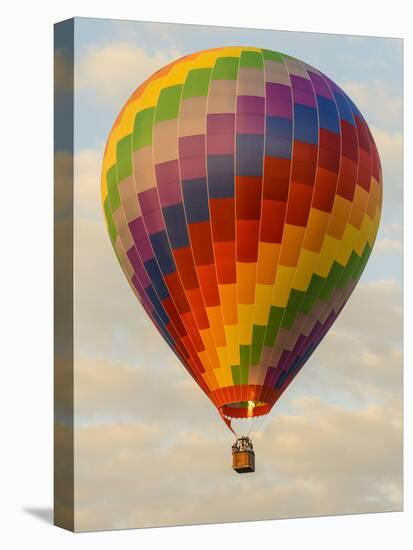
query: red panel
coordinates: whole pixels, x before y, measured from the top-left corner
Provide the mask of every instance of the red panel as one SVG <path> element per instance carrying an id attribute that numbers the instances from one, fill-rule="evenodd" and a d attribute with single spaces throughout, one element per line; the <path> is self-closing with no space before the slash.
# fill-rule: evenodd
<path id="1" fill-rule="evenodd" d="M 215 258 L 218 280 L 220 284 L 232 283 L 236 281 L 236 250 L 235 241 L 230 242 L 218 242 L 214 243 Z"/>
<path id="2" fill-rule="evenodd" d="M 342 157 L 341 161 L 339 178 L 337 190 L 337 194 L 351 201 L 353 200 L 354 191 L 356 183 L 357 175 L 357 164 L 351 160 L 346 157 Z"/>
<path id="3" fill-rule="evenodd" d="M 358 147 L 357 132 L 355 127 L 351 124 L 341 118 L 342 151 L 342 155 L 356 162 L 358 161 Z"/>
<path id="4" fill-rule="evenodd" d="M 316 163 L 297 161 L 293 160 L 291 179 L 294 181 L 312 186 L 314 184 L 316 169 Z"/>
<path id="5" fill-rule="evenodd" d="M 213 250 L 211 240 L 211 230 L 209 221 L 189 224 L 188 227 L 191 245 L 196 265 L 212 264 L 214 261 Z"/>
<path id="6" fill-rule="evenodd" d="M 318 209 L 329 213 L 332 209 L 337 185 L 338 175 L 327 170 L 319 168 L 317 171 L 316 184 L 314 189 L 313 206 Z"/>
<path id="7" fill-rule="evenodd" d="M 257 260 L 259 229 L 260 221 L 244 220 L 237 220 L 237 260 L 243 262 L 256 262 Z"/>
<path id="8" fill-rule="evenodd" d="M 264 200 L 262 206 L 262 212 L 261 229 L 260 240 L 264 242 L 275 243 L 280 243 L 282 238 L 285 217 L 287 205 L 288 204 L 284 201 Z"/>
<path id="9" fill-rule="evenodd" d="M 189 246 L 184 248 L 172 249 L 172 251 L 178 271 L 180 275 L 183 285 L 185 289 L 190 289 L 194 288 L 198 286 L 198 281 L 191 249 Z"/>
<path id="10" fill-rule="evenodd" d="M 339 169 L 340 161 L 340 153 L 320 146 L 319 153 L 318 162 L 318 166 L 322 167 L 331 171 L 332 172 L 338 173 Z"/>
<path id="11" fill-rule="evenodd" d="M 319 132 L 319 147 L 340 153 L 340 149 L 341 141 L 340 134 L 331 131 L 320 127 Z"/>
<path id="12" fill-rule="evenodd" d="M 261 205 L 262 177 L 256 177 L 236 176 L 236 215 L 237 219 L 254 220 L 258 220 L 260 217 Z"/>
<path id="13" fill-rule="evenodd" d="M 235 198 L 226 198 L 224 199 L 210 199 L 209 204 L 210 208 L 211 220 L 214 241 L 235 241 Z"/>
<path id="14" fill-rule="evenodd" d="M 214 264 L 210 265 L 202 265 L 198 267 L 198 275 L 200 280 L 202 292 L 206 306 L 211 307 L 216 306 L 220 304 L 220 300 L 217 283 L 216 282 L 215 265 Z"/>
<path id="15" fill-rule="evenodd" d="M 209 328 L 209 322 L 207 317 L 204 303 L 201 291 L 199 287 L 192 289 L 187 291 L 187 295 L 190 305 L 198 326 L 200 330 Z"/>
<path id="16" fill-rule="evenodd" d="M 297 161 L 310 163 L 315 164 L 317 160 L 317 153 L 318 147 L 316 144 L 312 144 L 296 140 L 294 140 L 293 153 L 293 163 Z"/>
<path id="17" fill-rule="evenodd" d="M 170 319 L 178 333 L 181 338 L 187 333 L 181 319 L 171 298 L 168 298 L 164 300 L 163 299 L 162 304 Z"/>
<path id="18" fill-rule="evenodd" d="M 371 176 L 371 159 L 370 154 L 363 149 L 360 149 L 359 166 L 357 183 L 368 192 L 370 190 Z"/>
<path id="19" fill-rule="evenodd" d="M 186 298 L 179 276 L 177 272 L 174 272 L 164 276 L 164 279 L 167 287 L 179 313 L 182 313 L 190 310 L 189 304 Z"/>
<path id="20" fill-rule="evenodd" d="M 286 221 L 290 224 L 300 226 L 306 226 L 307 223 L 309 210 L 311 205 L 313 190 L 313 186 L 307 185 L 293 181 L 290 186 L 290 192 L 288 202 Z"/>

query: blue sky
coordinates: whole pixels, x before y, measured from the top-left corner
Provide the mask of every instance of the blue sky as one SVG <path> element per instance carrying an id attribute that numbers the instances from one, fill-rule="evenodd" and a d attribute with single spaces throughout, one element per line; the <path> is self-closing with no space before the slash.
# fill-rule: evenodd
<path id="1" fill-rule="evenodd" d="M 401 507 L 401 399 L 402 137 L 402 44 L 401 40 L 323 34 L 86 19 L 75 20 L 75 230 L 76 302 L 75 306 L 76 354 L 77 497 L 79 529 L 87 529 L 217 521 L 393 509 Z M 381 226 L 375 248 L 359 285 L 333 329 L 275 408 L 256 444 L 259 451 L 259 469 L 247 484 L 256 493 L 250 504 L 233 498 L 234 492 L 247 490 L 233 475 L 228 465 L 231 436 L 207 400 L 150 325 L 137 303 L 118 265 L 106 233 L 100 203 L 100 168 L 104 143 L 116 115 L 132 91 L 153 72 L 179 56 L 209 47 L 238 44 L 266 47 L 293 55 L 323 71 L 349 94 L 366 117 L 378 146 L 384 170 L 384 206 Z M 156 475 L 162 458 L 176 466 L 174 479 L 169 473 L 163 481 Z M 215 511 L 206 510 L 201 503 L 220 495 Z M 136 467 L 146 468 L 148 480 L 135 480 Z M 200 470 L 189 465 L 188 453 L 195 457 Z M 145 491 L 145 510 L 136 496 Z M 192 506 L 184 503 L 183 487 Z"/>

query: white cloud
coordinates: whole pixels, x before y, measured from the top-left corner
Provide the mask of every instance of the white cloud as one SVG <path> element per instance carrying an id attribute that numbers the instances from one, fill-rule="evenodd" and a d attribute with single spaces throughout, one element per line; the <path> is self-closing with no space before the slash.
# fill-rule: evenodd
<path id="1" fill-rule="evenodd" d="M 177 51 L 148 53 L 142 48 L 136 47 L 126 42 L 119 42 L 105 45 L 101 47 L 90 47 L 84 56 L 78 62 L 75 78 L 75 86 L 78 91 L 85 90 L 92 92 L 95 99 L 99 99 L 108 102 L 125 102 L 127 98 L 139 85 L 156 71 L 181 55 Z"/>
<path id="2" fill-rule="evenodd" d="M 375 246 L 375 250 L 384 253 L 402 253 L 402 242 L 399 240 L 387 238 L 383 238 L 376 241 Z"/>

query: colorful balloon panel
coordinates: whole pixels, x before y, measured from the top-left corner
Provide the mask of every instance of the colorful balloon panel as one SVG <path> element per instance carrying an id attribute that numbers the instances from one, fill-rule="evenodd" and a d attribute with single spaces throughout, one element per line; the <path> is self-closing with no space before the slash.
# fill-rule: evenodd
<path id="1" fill-rule="evenodd" d="M 135 294 L 154 324 L 195 380 L 224 416 L 235 417 L 259 416 L 268 412 L 313 352 L 342 309 L 358 281 L 371 252 L 379 224 L 382 199 L 382 177 L 378 152 L 367 124 L 356 106 L 335 83 L 311 66 L 282 53 L 251 47 L 226 47 L 203 51 L 183 57 L 155 73 L 132 94 L 114 123 L 106 144 L 102 173 L 102 199 L 108 231 L 117 256 Z"/>

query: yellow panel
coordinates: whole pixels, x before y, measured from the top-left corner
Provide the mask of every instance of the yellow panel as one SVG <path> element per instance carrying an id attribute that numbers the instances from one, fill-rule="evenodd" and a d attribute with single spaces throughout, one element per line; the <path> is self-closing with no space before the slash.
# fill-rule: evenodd
<path id="1" fill-rule="evenodd" d="M 319 255 L 319 253 L 308 250 L 302 249 L 299 261 L 295 275 L 293 285 L 295 289 L 303 291 L 307 290 L 310 281 L 315 269 Z"/>
<path id="2" fill-rule="evenodd" d="M 226 337 L 227 343 L 228 352 L 230 363 L 231 365 L 235 365 L 239 364 L 240 360 L 239 347 L 239 334 L 238 325 L 231 325 L 229 326 L 225 326 Z"/>
<path id="3" fill-rule="evenodd" d="M 212 337 L 211 330 L 210 328 L 206 329 L 202 329 L 199 331 L 209 358 L 211 368 L 216 368 L 220 366 L 218 357 L 214 341 Z"/>
<path id="4" fill-rule="evenodd" d="M 314 208 L 313 207 L 310 211 L 307 227 L 303 243 L 303 248 L 316 252 L 320 251 L 327 228 L 330 217 L 330 214 Z"/>
<path id="5" fill-rule="evenodd" d="M 247 324 L 251 321 L 253 317 L 253 313 L 254 305 L 252 304 L 238 304 L 239 325 L 240 324 Z"/>
<path id="6" fill-rule="evenodd" d="M 239 342 L 244 345 L 251 344 L 252 340 L 252 326 L 253 312 L 254 304 L 238 304 L 239 325 Z"/>
<path id="7" fill-rule="evenodd" d="M 215 346 L 225 346 L 226 342 L 220 306 L 216 306 L 212 307 L 206 307 L 206 311 L 212 332 Z"/>
<path id="8" fill-rule="evenodd" d="M 242 304 L 252 304 L 254 301 L 255 279 L 257 267 L 256 263 L 245 263 L 237 262 L 237 271 L 238 293 L 238 302 Z"/>
<path id="9" fill-rule="evenodd" d="M 350 224 L 347 224 L 344 233 L 341 243 L 340 249 L 337 255 L 337 261 L 344 266 L 348 263 L 350 256 L 355 247 L 355 242 L 356 242 L 359 231 Z"/>
<path id="10" fill-rule="evenodd" d="M 353 204 L 357 206 L 364 211 L 366 210 L 369 198 L 369 193 L 365 189 L 358 185 L 356 185 L 353 200 Z"/>
<path id="11" fill-rule="evenodd" d="M 339 249 L 340 241 L 329 235 L 326 235 L 323 245 L 322 250 L 320 251 L 315 272 L 318 275 L 325 278 L 327 277 L 330 271 L 333 262 Z"/>
<path id="12" fill-rule="evenodd" d="M 229 362 L 228 351 L 226 346 L 221 346 L 223 347 L 217 347 L 216 349 L 221 367 L 223 368 L 229 366 Z"/>
<path id="13" fill-rule="evenodd" d="M 295 271 L 295 267 L 288 267 L 280 265 L 278 268 L 271 302 L 273 306 L 282 307 L 286 307 L 291 289 L 294 275 Z"/>
<path id="14" fill-rule="evenodd" d="M 221 306 L 224 322 L 225 325 L 232 325 L 237 323 L 237 286 L 234 282 L 233 284 L 223 284 L 219 285 L 219 290 Z"/>
<path id="15" fill-rule="evenodd" d="M 202 374 L 202 376 L 205 382 L 210 390 L 214 390 L 218 388 L 219 384 L 214 373 L 214 370 L 209 370 Z"/>
<path id="16" fill-rule="evenodd" d="M 223 367 L 225 368 L 219 368 L 214 370 L 214 374 L 216 378 L 218 383 L 218 387 L 222 388 L 223 387 L 233 386 L 232 370 L 228 367 Z"/>
<path id="17" fill-rule="evenodd" d="M 205 370 L 211 369 L 210 361 L 206 350 L 198 352 L 198 356 Z"/>
<path id="18" fill-rule="evenodd" d="M 200 53 L 192 62 L 191 70 L 195 68 L 212 68 L 215 62 L 217 57 L 222 55 L 221 51 L 208 51 Z"/>
<path id="19" fill-rule="evenodd" d="M 254 316 L 253 320 L 254 324 L 263 325 L 267 325 L 270 308 L 273 285 L 265 285 L 257 284 L 256 289 Z"/>
<path id="20" fill-rule="evenodd" d="M 260 242 L 258 252 L 257 282 L 257 283 L 268 284 L 273 284 L 275 279 L 276 272 L 280 248 L 280 243 L 270 243 Z"/>
<path id="21" fill-rule="evenodd" d="M 289 224 L 285 224 L 284 229 L 279 261 L 280 265 L 290 267 L 295 267 L 297 264 L 305 232 L 305 227 L 296 226 Z"/>

